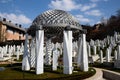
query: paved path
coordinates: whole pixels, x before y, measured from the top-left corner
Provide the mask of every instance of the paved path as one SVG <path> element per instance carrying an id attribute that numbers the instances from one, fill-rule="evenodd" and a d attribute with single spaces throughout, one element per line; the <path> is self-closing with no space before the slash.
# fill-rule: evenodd
<path id="1" fill-rule="evenodd" d="M 89 78 L 83 80 L 109 80 L 104 78 L 103 77 L 103 73 L 102 69 L 98 68 L 93 68 L 96 70 L 96 74 L 93 76 Z"/>

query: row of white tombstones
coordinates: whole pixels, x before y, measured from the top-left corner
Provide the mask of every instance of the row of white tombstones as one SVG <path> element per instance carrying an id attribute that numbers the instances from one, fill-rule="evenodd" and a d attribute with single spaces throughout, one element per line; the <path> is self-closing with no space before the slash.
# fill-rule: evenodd
<path id="1" fill-rule="evenodd" d="M 16 59 L 19 60 L 19 57 L 20 55 L 23 55 L 23 52 L 24 52 L 24 46 L 23 43 L 20 46 L 16 46 L 14 45 L 12 46 L 12 45 L 6 45 L 6 46 L 2 46 L 2 47 L 0 47 L 0 60 L 2 60 L 3 61 L 6 58 L 10 59 L 12 57 L 12 55 L 16 55 Z M 3 60 L 2 59 L 3 59 Z"/>
<path id="2" fill-rule="evenodd" d="M 118 36 L 119 35 L 116 31 L 114 37 L 106 36 L 108 37 L 103 40 L 97 40 L 95 41 L 91 40 L 91 41 L 87 43 L 88 51 L 89 54 L 87 55 L 91 56 L 90 52 L 91 46 L 92 46 L 94 53 L 95 56 L 96 54 L 96 50 L 98 46 L 99 51 L 101 47 L 103 50 L 104 48 L 108 43 L 110 45 L 109 49 L 110 47 L 109 51 L 110 49 L 110 53 L 112 49 L 110 48 L 114 48 L 116 45 L 116 44 L 118 41 L 118 39 L 119 41 Z M 10 56 L 11 55 L 15 55 L 13 54 L 17 55 L 17 53 L 20 54 L 18 53 L 22 54 L 24 50 L 24 47 L 22 43 L 21 46 L 14 46 L 16 45 L 11 46 L 5 45 L 7 46 L 0 47 L 0 57 L 6 56 L 9 55 Z M 58 48 L 59 48 L 61 55 L 62 53 L 63 43 L 61 44 L 57 43 L 55 44 L 51 43 L 53 44 L 48 43 L 46 46 L 46 48 L 52 49 L 50 50 L 46 49 L 44 47 L 44 53 L 46 53 L 46 51 L 46 50 L 49 51 L 50 51 L 50 52 L 47 52 L 47 53 L 51 53 L 51 52 L 53 49 L 54 49 L 54 45 Z M 78 49 L 78 42 L 73 42 L 73 51 L 74 52 L 76 53 Z M 75 54 L 73 53 L 73 58 L 74 56 L 75 58 Z M 51 54 L 48 55 L 51 56 Z M 49 40 L 48 42 L 50 42 Z M 116 50 L 115 51 L 116 53 Z"/>

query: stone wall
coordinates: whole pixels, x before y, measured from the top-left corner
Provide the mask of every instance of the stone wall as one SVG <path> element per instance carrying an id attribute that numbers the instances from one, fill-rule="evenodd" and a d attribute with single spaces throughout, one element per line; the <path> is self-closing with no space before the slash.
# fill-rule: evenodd
<path id="1" fill-rule="evenodd" d="M 108 70 L 103 70 L 103 77 L 109 80 L 120 80 L 120 73 L 115 72 Z"/>

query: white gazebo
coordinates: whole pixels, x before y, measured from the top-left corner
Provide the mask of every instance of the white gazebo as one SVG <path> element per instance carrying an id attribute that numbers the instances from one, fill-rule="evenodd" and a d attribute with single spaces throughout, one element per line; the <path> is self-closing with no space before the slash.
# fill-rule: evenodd
<path id="1" fill-rule="evenodd" d="M 26 66 L 25 63 L 28 62 L 29 64 L 34 63 L 35 64 L 36 74 L 40 74 L 44 73 L 44 64 L 51 65 L 51 58 L 52 52 L 51 47 L 51 43 L 55 43 L 57 42 L 62 43 L 63 41 L 63 73 L 66 74 L 72 74 L 73 67 L 72 64 L 72 42 L 76 40 L 77 41 L 81 38 L 80 40 L 81 44 L 78 44 L 79 48 L 78 57 L 80 61 L 78 61 L 82 70 L 84 71 L 88 71 L 88 58 L 87 54 L 86 37 L 85 32 L 82 28 L 78 21 L 70 14 L 65 11 L 61 10 L 49 10 L 45 12 L 36 17 L 32 24 L 28 30 L 28 34 L 32 35 L 32 39 L 36 40 L 35 41 L 35 46 L 32 46 L 32 48 L 35 47 L 35 49 L 34 51 L 33 49 L 31 54 L 35 54 L 34 57 L 35 59 L 31 62 L 28 57 L 29 53 L 26 49 L 28 49 L 26 45 L 26 47 L 25 52 L 28 52 L 23 54 L 25 54 L 25 56 L 23 56 L 23 60 L 24 60 L 22 64 L 24 64 L 23 69 L 23 70 L 27 70 L 30 69 L 26 67 L 28 64 Z M 44 45 L 46 48 L 46 53 L 44 56 Z M 32 57 L 33 59 L 33 56 Z M 25 66 L 25 69 L 24 68 Z"/>

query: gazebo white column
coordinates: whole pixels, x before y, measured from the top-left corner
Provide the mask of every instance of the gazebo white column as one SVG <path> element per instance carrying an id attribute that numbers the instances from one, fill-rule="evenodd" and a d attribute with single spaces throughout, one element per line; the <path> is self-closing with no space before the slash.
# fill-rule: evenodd
<path id="1" fill-rule="evenodd" d="M 82 42 L 81 55 L 81 62 L 80 69 L 83 71 L 88 71 L 88 58 L 87 49 L 86 38 L 86 34 L 83 33 L 81 37 L 82 37 Z"/>
<path id="2" fill-rule="evenodd" d="M 28 34 L 26 34 L 25 44 L 24 49 L 24 51 L 22 63 L 22 70 L 30 70 L 30 66 L 28 56 L 29 52 L 28 51 Z"/>
<path id="3" fill-rule="evenodd" d="M 42 30 L 42 26 L 38 26 L 38 30 L 36 30 L 36 74 L 42 74 L 43 72 L 44 66 L 44 64 L 43 61 L 44 63 L 43 58 L 43 53 L 44 39 L 44 30 Z"/>
<path id="4" fill-rule="evenodd" d="M 72 74 L 73 67 L 72 66 L 72 30 L 71 32 L 69 28 L 71 27 L 69 26 L 66 27 L 69 29 L 65 30 L 64 29 L 63 35 L 64 33 L 63 44 L 63 64 L 64 68 L 63 71 L 64 69 L 63 73 L 66 74 Z"/>

